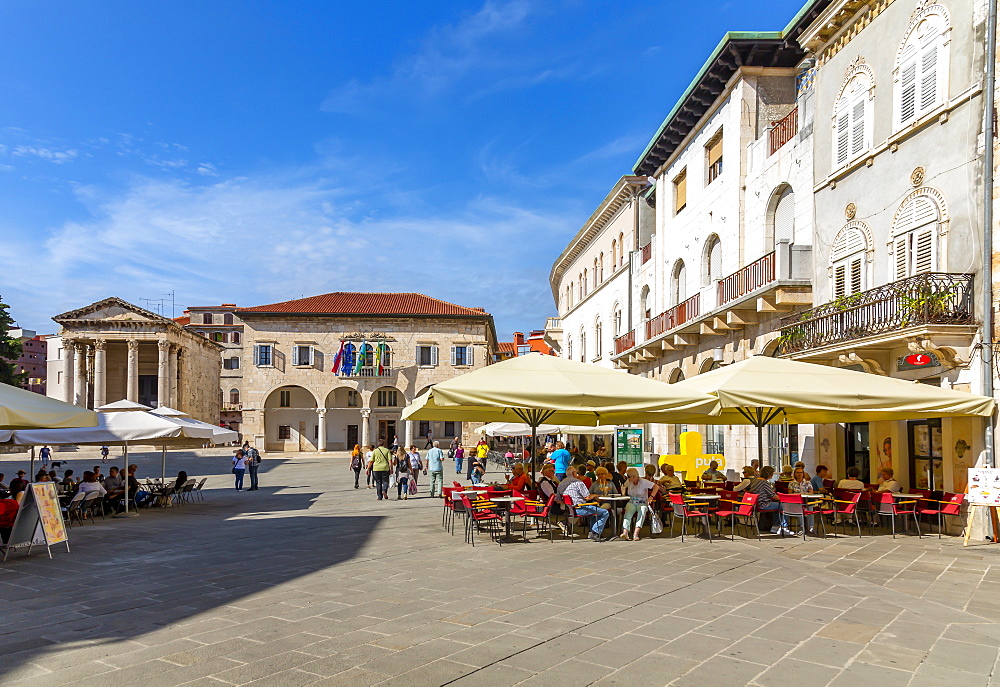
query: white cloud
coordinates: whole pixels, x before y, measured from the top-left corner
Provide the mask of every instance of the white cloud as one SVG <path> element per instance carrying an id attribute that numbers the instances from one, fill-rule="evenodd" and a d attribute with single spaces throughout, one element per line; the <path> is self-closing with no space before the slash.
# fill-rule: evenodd
<path id="1" fill-rule="evenodd" d="M 74 149 L 58 150 L 38 145 L 17 145 L 11 149 L 10 154 L 14 157 L 33 157 L 52 162 L 56 164 L 63 164 L 71 161 L 78 156 L 78 151 Z"/>
<path id="2" fill-rule="evenodd" d="M 491 197 L 478 198 L 455 213 L 444 215 L 400 213 L 390 217 L 376 216 L 371 209 L 380 196 L 358 197 L 327 181 L 300 182 L 296 174 L 263 178 L 237 178 L 202 185 L 139 177 L 124 192 L 112 194 L 89 185 L 75 189 L 80 202 L 89 210 L 90 220 L 67 222 L 53 230 L 41 246 L 9 246 L 0 256 L 0 292 L 19 306 L 15 316 L 44 330 L 50 316 L 113 294 L 134 302 L 175 290 L 182 305 L 229 302 L 251 305 L 337 290 L 413 290 L 462 304 L 487 308 L 509 326 L 539 326 L 552 307 L 544 284 L 551 258 L 544 246 L 572 231 L 565 218 L 572 213 L 526 208 Z M 13 276 L 23 272 L 25 256 L 29 254 L 32 271 L 45 285 L 43 299 L 35 286 Z"/>

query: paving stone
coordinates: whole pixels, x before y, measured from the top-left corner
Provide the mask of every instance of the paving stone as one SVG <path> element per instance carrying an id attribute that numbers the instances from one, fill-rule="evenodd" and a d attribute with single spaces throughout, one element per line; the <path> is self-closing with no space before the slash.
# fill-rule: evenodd
<path id="1" fill-rule="evenodd" d="M 831 681 L 840 671 L 836 668 L 816 664 L 790 658 L 785 658 L 780 660 L 761 674 L 754 678 L 754 684 L 764 687 L 786 687 L 791 684 L 825 685 Z M 862 684 L 873 684 L 871 683 L 858 683 Z"/>

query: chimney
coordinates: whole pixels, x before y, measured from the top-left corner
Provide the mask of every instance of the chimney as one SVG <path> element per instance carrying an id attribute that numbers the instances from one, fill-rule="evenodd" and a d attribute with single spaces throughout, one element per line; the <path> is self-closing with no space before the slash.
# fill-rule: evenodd
<path id="1" fill-rule="evenodd" d="M 524 336 L 523 332 L 514 332 L 513 334 L 515 346 L 520 346 L 524 345 L 525 341 L 524 340 Z"/>

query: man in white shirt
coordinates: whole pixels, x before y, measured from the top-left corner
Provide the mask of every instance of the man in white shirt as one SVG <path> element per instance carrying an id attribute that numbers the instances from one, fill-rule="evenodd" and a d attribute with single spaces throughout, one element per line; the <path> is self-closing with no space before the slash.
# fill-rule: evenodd
<path id="1" fill-rule="evenodd" d="M 848 477 L 842 480 L 838 483 L 837 487 L 841 489 L 861 490 L 865 489 L 865 484 L 859 480 L 860 472 L 859 468 L 855 467 L 850 467 L 847 472 Z"/>
<path id="2" fill-rule="evenodd" d="M 892 468 L 883 468 L 880 474 L 879 485 L 877 491 L 881 493 L 882 492 L 901 493 L 901 486 L 898 481 L 894 479 L 894 472 Z"/>

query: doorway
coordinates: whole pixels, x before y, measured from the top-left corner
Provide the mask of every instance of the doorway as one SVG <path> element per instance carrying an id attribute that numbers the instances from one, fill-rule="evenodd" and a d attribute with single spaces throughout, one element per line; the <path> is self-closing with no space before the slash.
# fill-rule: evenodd
<path id="1" fill-rule="evenodd" d="M 354 446 L 359 444 L 359 425 L 347 425 L 347 448 L 352 451 Z"/>
<path id="2" fill-rule="evenodd" d="M 943 489 L 943 460 L 941 423 L 940 419 L 908 421 L 909 449 L 909 464 L 912 486 L 917 489 L 938 490 Z"/>
<path id="3" fill-rule="evenodd" d="M 385 440 L 387 446 L 390 444 L 396 436 L 396 420 L 379 420 L 378 429 L 378 440 Z"/>
<path id="4" fill-rule="evenodd" d="M 846 435 L 845 447 L 846 461 L 846 468 L 857 467 L 860 472 L 861 481 L 868 484 L 871 480 L 870 465 L 870 454 L 869 427 L 868 423 L 847 423 L 845 427 Z"/>
<path id="5" fill-rule="evenodd" d="M 158 407 L 158 379 L 157 375 L 138 375 L 138 403 L 154 408 Z"/>

